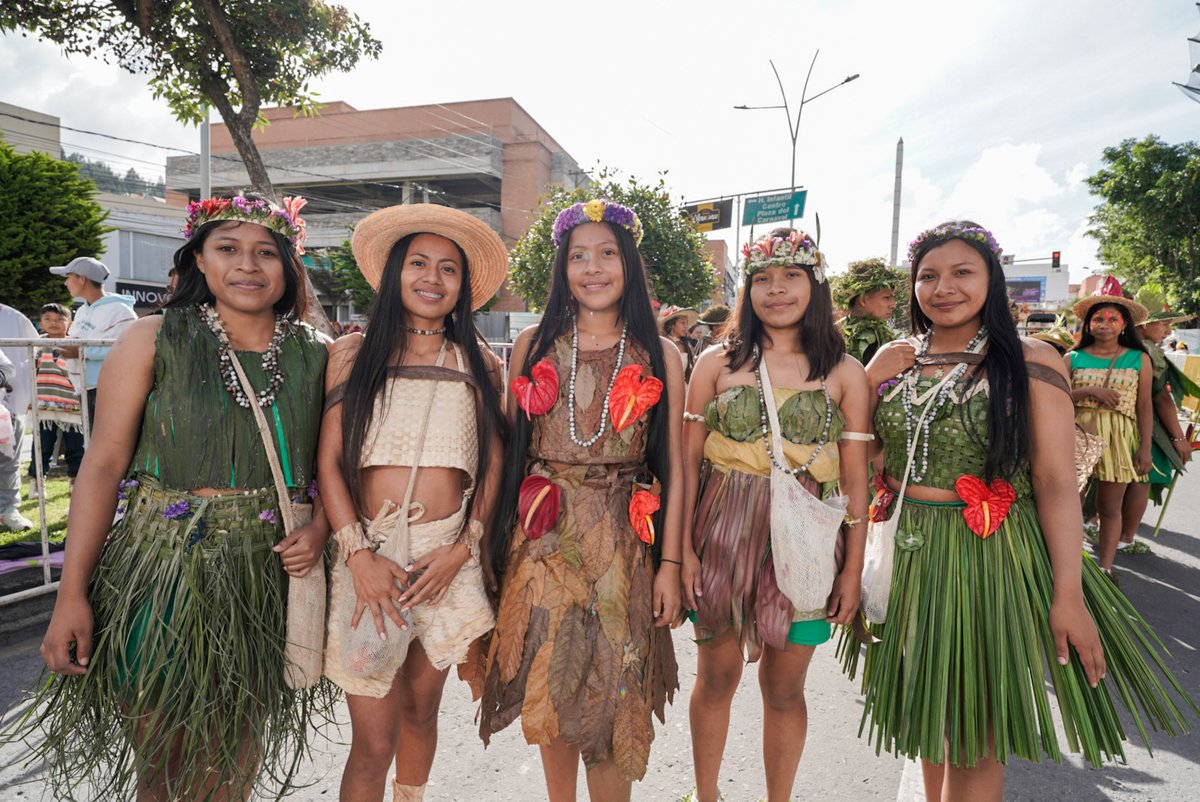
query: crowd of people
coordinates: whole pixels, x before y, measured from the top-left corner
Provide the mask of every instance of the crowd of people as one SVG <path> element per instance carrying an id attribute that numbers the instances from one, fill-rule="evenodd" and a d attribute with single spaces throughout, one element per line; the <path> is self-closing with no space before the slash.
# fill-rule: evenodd
<path id="1" fill-rule="evenodd" d="M 1020 337 L 1009 310 L 999 244 L 973 221 L 950 221 L 921 232 L 911 244 L 907 279 L 877 259 L 855 263 L 835 288 L 818 244 L 803 231 L 779 227 L 744 248 L 736 308 L 654 310 L 641 254 L 642 223 L 630 208 L 599 198 L 563 209 L 552 228 L 556 251 L 542 320 L 517 336 L 507 367 L 488 349 L 471 316 L 497 292 L 508 271 L 506 248 L 490 227 L 461 211 L 422 203 L 379 210 L 358 223 L 351 242 L 358 267 L 376 292 L 364 329 L 330 342 L 305 323 L 301 204 L 248 194 L 193 202 L 174 266 L 179 283 L 161 313 L 130 322 L 100 371 L 92 443 L 77 470 L 59 597 L 40 652 L 55 677 L 41 686 L 18 735 L 36 742 L 56 794 L 156 800 L 239 799 L 287 794 L 337 690 L 345 694 L 353 734 L 340 799 L 421 801 L 436 753 L 441 696 L 451 666 L 472 686 L 483 743 L 518 720 L 526 742 L 539 748 L 549 800 L 574 800 L 581 761 L 592 800 L 627 800 L 649 766 L 655 725 L 681 688 L 671 631 L 690 625 L 700 654 L 689 702 L 695 801 L 716 801 L 732 701 L 746 663 L 757 664 L 762 701 L 764 789 L 769 802 L 790 798 L 807 732 L 806 673 L 816 648 L 834 638 L 847 674 L 862 677 L 865 729 L 880 750 L 922 761 L 928 800 L 999 800 L 1010 759 L 1062 759 L 1044 676 L 1050 675 L 1068 740 L 1092 765 L 1124 755 L 1118 704 L 1141 726 L 1185 733 L 1198 709 L 1172 675 L 1161 645 L 1111 578 L 1112 553 L 1157 457 L 1181 470 L 1191 448 L 1164 398 L 1181 389 L 1143 350 L 1138 305 L 1116 293 L 1082 301 L 1083 337 L 1064 358 L 1047 342 Z M 1085 553 L 1074 418 L 1107 446 L 1094 467 L 1102 530 L 1097 562 Z M 885 324 L 905 288 L 913 335 L 901 338 Z M 1159 413 L 1169 452 L 1153 452 L 1151 414 Z M 71 281 L 91 280 L 91 264 L 66 269 Z M 62 370 L 53 351 L 46 370 L 63 389 Z"/>

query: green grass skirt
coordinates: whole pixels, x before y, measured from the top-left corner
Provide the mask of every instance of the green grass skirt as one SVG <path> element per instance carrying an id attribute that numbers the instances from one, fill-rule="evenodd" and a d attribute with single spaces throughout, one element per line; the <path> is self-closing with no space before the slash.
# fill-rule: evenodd
<path id="1" fill-rule="evenodd" d="M 1049 703 L 1047 677 L 1057 699 L 1068 746 L 1096 766 L 1106 759 L 1122 758 L 1125 733 L 1115 709 L 1114 699 L 1129 711 L 1144 742 L 1148 727 L 1177 735 L 1190 729 L 1181 707 L 1199 712 L 1167 667 L 1163 643 L 1088 555 L 1082 555 L 1084 599 L 1099 631 L 1107 663 L 1107 677 L 1094 689 L 1088 686 L 1083 668 L 1073 650 L 1067 667 L 1058 665 L 1049 619 L 1053 590 L 1052 567 L 1031 497 L 1016 501 L 996 533 L 984 540 L 967 528 L 960 503 L 930 504 L 905 499 L 896 541 L 912 534 L 917 547 L 897 548 L 886 624 L 871 628 L 878 642 L 867 647 L 862 679 L 866 705 L 859 734 L 866 730 L 876 750 L 960 766 L 972 766 L 989 753 L 989 737 L 994 741 L 996 759 L 1005 764 L 1011 755 L 1040 763 L 1044 754 L 1058 763 L 1062 757 Z M 838 652 L 849 675 L 854 677 L 861 651 L 856 640 L 843 635 Z M 1164 686 L 1172 688 L 1184 704 L 1178 704 Z"/>
<path id="2" fill-rule="evenodd" d="M 311 714 L 329 704 L 330 687 L 297 693 L 286 686 L 283 675 L 287 577 L 272 547 L 283 535 L 281 526 L 258 516 L 278 506 L 272 489 L 208 499 L 165 489 L 141 475 L 124 517 L 113 529 L 93 576 L 89 596 L 94 615 L 94 649 L 87 674 L 76 677 L 50 675 L 32 702 L 22 733 L 45 764 L 56 798 L 132 799 L 138 778 L 166 784 L 172 798 L 204 799 L 207 794 L 195 790 L 211 781 L 251 787 L 261 796 L 274 799 L 291 790 L 291 780 L 308 753 Z M 163 749 L 173 743 L 179 760 L 164 768 Z M 168 504 L 188 505 L 179 518 L 164 517 Z M 248 744 L 250 757 L 239 749 Z"/>

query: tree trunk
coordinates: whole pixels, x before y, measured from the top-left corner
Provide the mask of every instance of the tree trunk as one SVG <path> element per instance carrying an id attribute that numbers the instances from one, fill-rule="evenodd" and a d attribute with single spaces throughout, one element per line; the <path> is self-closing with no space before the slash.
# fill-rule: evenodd
<path id="1" fill-rule="evenodd" d="M 271 180 L 257 148 L 252 138 L 253 123 L 257 116 L 257 108 L 252 114 L 247 115 L 247 109 L 242 108 L 241 113 L 234 112 L 225 95 L 217 93 L 208 96 L 220 114 L 246 169 L 251 187 L 273 201 L 277 201 Z"/>

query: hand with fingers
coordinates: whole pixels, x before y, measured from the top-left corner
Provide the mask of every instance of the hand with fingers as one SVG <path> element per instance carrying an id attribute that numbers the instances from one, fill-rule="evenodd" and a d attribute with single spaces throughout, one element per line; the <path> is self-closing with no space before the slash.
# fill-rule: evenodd
<path id="1" fill-rule="evenodd" d="M 861 570 L 842 570 L 835 579 L 828 602 L 826 621 L 832 624 L 849 625 L 858 611 L 861 599 Z"/>
<path id="2" fill-rule="evenodd" d="M 681 610 L 679 566 L 673 563 L 663 562 L 655 576 L 652 595 L 652 609 L 656 627 L 669 626 L 674 627 L 679 623 Z"/>
<path id="3" fill-rule="evenodd" d="M 328 537 L 328 527 L 315 522 L 311 522 L 296 529 L 272 548 L 279 555 L 285 571 L 292 577 L 303 578 L 317 564 L 324 550 Z"/>
<path id="4" fill-rule="evenodd" d="M 410 585 L 401 598 L 401 605 L 404 610 L 423 603 L 435 605 L 443 598 L 450 585 L 470 556 L 469 548 L 464 543 L 454 543 L 439 547 L 411 563 L 406 569 L 409 573 Z"/>
<path id="5" fill-rule="evenodd" d="M 1070 647 L 1074 648 L 1084 669 L 1089 685 L 1094 688 L 1106 675 L 1106 663 L 1102 647 L 1094 621 L 1085 606 L 1081 596 L 1061 598 L 1056 594 L 1050 610 L 1050 624 L 1055 643 L 1057 662 L 1064 666 L 1068 664 Z"/>
<path id="6" fill-rule="evenodd" d="M 364 612 L 369 610 L 381 640 L 387 640 L 384 618 L 385 614 L 399 629 L 405 629 L 408 625 L 402 613 L 400 603 L 408 576 L 402 567 L 384 557 L 379 556 L 368 549 L 361 549 L 350 556 L 346 562 L 352 577 L 357 600 L 355 614 L 351 622 L 351 629 L 357 629 Z"/>
<path id="7" fill-rule="evenodd" d="M 93 612 L 86 598 L 71 598 L 60 594 L 51 621 L 39 650 L 49 669 L 53 672 L 66 675 L 81 675 L 86 673 L 92 652 Z"/>
<path id="8" fill-rule="evenodd" d="M 686 610 L 698 610 L 698 599 L 702 596 L 701 573 L 701 565 L 698 557 L 693 549 L 685 547 L 681 556 L 680 579 L 683 605 Z"/>

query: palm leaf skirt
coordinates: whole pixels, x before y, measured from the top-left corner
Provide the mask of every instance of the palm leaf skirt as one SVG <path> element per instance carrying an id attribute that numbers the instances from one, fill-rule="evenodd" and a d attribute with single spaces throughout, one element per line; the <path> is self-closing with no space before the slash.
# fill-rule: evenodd
<path id="1" fill-rule="evenodd" d="M 274 491 L 205 498 L 163 489 L 146 477 L 140 477 L 125 515 L 113 530 L 94 574 L 89 595 L 94 615 L 94 648 L 88 672 L 80 677 L 51 676 L 43 683 L 19 727 L 46 767 L 57 798 L 132 799 L 138 780 L 165 787 L 169 798 L 207 799 L 220 783 L 254 789 L 260 795 L 274 799 L 289 791 L 294 773 L 308 754 L 311 712 L 328 704 L 331 690 L 324 685 L 313 691 L 293 691 L 286 686 L 283 675 L 287 578 L 272 547 L 283 534 L 278 524 L 257 518 L 262 511 L 278 508 Z M 167 518 L 168 505 L 188 502 L 187 510 L 179 518 Z M 164 767 L 163 749 L 174 743 L 177 760 Z"/>
<path id="2" fill-rule="evenodd" d="M 1068 666 L 1059 666 L 1048 616 L 1053 594 L 1053 572 L 1032 498 L 1016 500 L 1000 528 L 986 540 L 977 536 L 965 524 L 960 503 L 924 503 L 905 499 L 896 540 L 909 539 L 910 547 L 897 549 L 886 624 L 871 628 L 879 642 L 867 646 L 862 682 L 866 701 L 860 734 L 865 730 L 879 751 L 968 767 L 989 754 L 989 739 L 995 743 L 995 757 L 1004 764 L 1011 755 L 1040 763 L 1044 755 L 1059 763 L 1062 756 L 1051 712 L 1046 677 L 1056 696 L 1068 747 L 1094 765 L 1116 758 L 1123 759 L 1125 734 L 1113 700 L 1128 710 L 1143 741 L 1147 741 L 1147 727 L 1176 735 L 1190 729 L 1182 708 L 1200 711 L 1168 669 L 1166 649 L 1150 627 L 1087 555 L 1082 555 L 1084 600 L 1097 625 L 1107 662 L 1107 677 L 1094 689 L 1088 685 L 1082 665 L 1073 650 Z M 846 672 L 854 678 L 860 654 L 859 643 L 844 635 L 838 649 Z"/>

